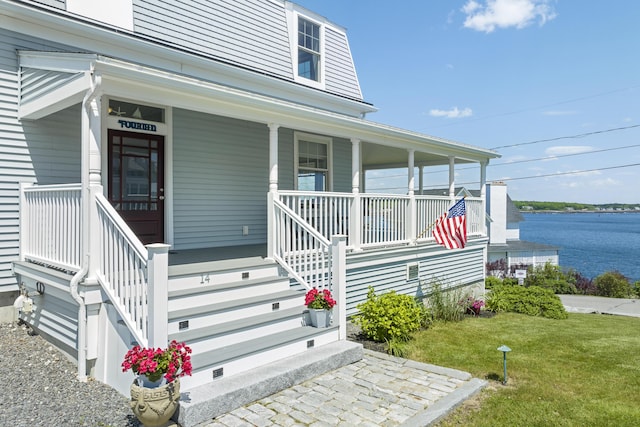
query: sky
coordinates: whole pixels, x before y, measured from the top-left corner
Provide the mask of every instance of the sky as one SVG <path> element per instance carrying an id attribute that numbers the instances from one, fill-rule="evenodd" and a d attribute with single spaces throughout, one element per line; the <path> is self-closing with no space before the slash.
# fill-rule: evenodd
<path id="1" fill-rule="evenodd" d="M 640 203 L 640 2 L 636 0 L 592 1 L 561 0 L 408 0 L 393 2 L 378 0 L 296 0 L 299 4 L 346 29 L 360 84 L 365 100 L 374 104 L 380 111 L 368 115 L 366 119 L 484 148 L 495 149 L 502 157 L 491 161 L 487 169 L 487 182 L 503 180 L 512 199 L 590 203 Z M 406 187 L 406 171 L 369 174 L 366 185 L 369 191 L 402 192 Z M 456 166 L 456 184 L 479 189 L 480 167 Z M 446 187 L 448 172 L 442 168 L 425 172 L 425 187 Z"/>

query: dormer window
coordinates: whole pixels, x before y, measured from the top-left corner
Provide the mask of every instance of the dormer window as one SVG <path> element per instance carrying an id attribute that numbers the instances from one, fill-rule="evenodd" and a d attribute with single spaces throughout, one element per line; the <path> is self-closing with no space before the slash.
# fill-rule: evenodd
<path id="1" fill-rule="evenodd" d="M 298 76 L 318 82 L 320 81 L 320 65 L 321 59 L 320 26 L 299 16 L 298 18 Z"/>

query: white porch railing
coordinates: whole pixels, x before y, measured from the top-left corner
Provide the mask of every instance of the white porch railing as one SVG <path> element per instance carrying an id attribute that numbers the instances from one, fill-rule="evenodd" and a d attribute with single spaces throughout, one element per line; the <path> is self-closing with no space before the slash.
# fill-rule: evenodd
<path id="1" fill-rule="evenodd" d="M 96 194 L 96 202 L 98 210 L 99 232 L 101 247 L 99 270 L 97 274 L 98 280 L 109 297 L 121 317 L 140 345 L 147 347 L 149 332 L 149 318 L 147 269 L 148 251 L 135 235 L 106 198 L 101 194 Z"/>
<path id="2" fill-rule="evenodd" d="M 25 260 L 30 260 L 64 270 L 77 271 L 81 269 L 81 249 L 79 243 L 81 234 L 81 186 L 77 184 L 51 185 L 45 186 L 30 186 L 22 184 L 20 190 L 20 230 L 21 234 L 20 259 Z"/>
<path id="3" fill-rule="evenodd" d="M 274 246 L 275 250 L 274 257 L 291 276 L 307 289 L 331 289 L 331 243 L 299 215 L 280 200 L 274 200 Z"/>
<path id="4" fill-rule="evenodd" d="M 308 192 L 297 191 L 293 192 L 287 192 L 283 191 L 278 193 L 281 201 L 285 206 L 310 225 L 329 242 L 333 235 L 348 235 L 348 231 L 350 219 L 351 208 L 354 196 L 350 193 Z M 351 244 L 347 239 L 347 245 Z"/>
<path id="5" fill-rule="evenodd" d="M 372 246 L 404 243 L 409 241 L 407 226 L 407 217 L 409 202 L 409 197 L 400 195 L 366 194 L 359 195 L 361 199 L 361 213 L 362 223 L 360 233 L 360 241 L 363 246 Z"/>
<path id="6" fill-rule="evenodd" d="M 347 236 L 347 247 L 351 249 L 402 244 L 406 244 L 416 240 L 421 241 L 433 240 L 432 230 L 436 220 L 454 204 L 448 196 L 414 196 L 415 203 L 411 203 L 411 199 L 408 195 L 335 193 L 317 192 L 278 191 L 278 199 L 303 222 L 313 229 L 328 241 L 336 234 Z M 483 224 L 484 218 L 481 198 L 465 197 L 467 216 L 467 235 L 472 236 L 482 236 L 485 232 Z M 359 206 L 359 214 L 354 214 L 355 206 Z M 411 206 L 415 206 L 415 212 L 411 212 Z M 360 217 L 354 222 L 355 216 Z"/>
<path id="7" fill-rule="evenodd" d="M 165 346 L 167 339 L 167 259 L 168 245 L 159 244 L 144 246 L 102 194 L 99 186 L 87 192 L 91 195 L 89 220 L 82 220 L 82 192 L 80 184 L 64 185 L 33 186 L 25 185 L 20 186 L 20 230 L 21 236 L 20 259 L 31 261 L 51 267 L 68 271 L 81 271 L 83 255 L 89 251 L 89 269 L 87 277 L 98 281 L 138 343 L 143 346 Z M 82 232 L 89 233 L 89 248 L 82 248 Z"/>

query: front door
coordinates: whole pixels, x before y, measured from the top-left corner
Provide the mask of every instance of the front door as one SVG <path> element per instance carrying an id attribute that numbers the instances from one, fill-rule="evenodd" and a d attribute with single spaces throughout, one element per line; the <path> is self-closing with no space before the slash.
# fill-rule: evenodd
<path id="1" fill-rule="evenodd" d="M 113 130 L 108 130 L 109 145 L 108 190 L 108 197 L 111 203 L 143 243 L 164 243 L 164 137 L 162 136 Z"/>

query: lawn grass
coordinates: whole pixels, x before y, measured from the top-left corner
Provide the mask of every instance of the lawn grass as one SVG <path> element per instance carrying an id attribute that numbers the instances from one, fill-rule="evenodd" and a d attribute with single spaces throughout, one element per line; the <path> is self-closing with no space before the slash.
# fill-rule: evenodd
<path id="1" fill-rule="evenodd" d="M 427 330 L 419 332 L 409 346 L 407 358 L 462 370 L 489 381 L 490 385 L 473 404 L 464 406 L 448 416 L 440 425 L 508 426 L 640 426 L 640 318 L 587 314 L 571 314 L 567 320 L 555 320 L 509 313 L 503 313 L 490 318 L 468 318 L 458 323 L 436 323 Z M 502 353 L 496 350 L 503 343 L 513 350 L 507 355 L 508 385 L 502 385 L 503 374 Z"/>

